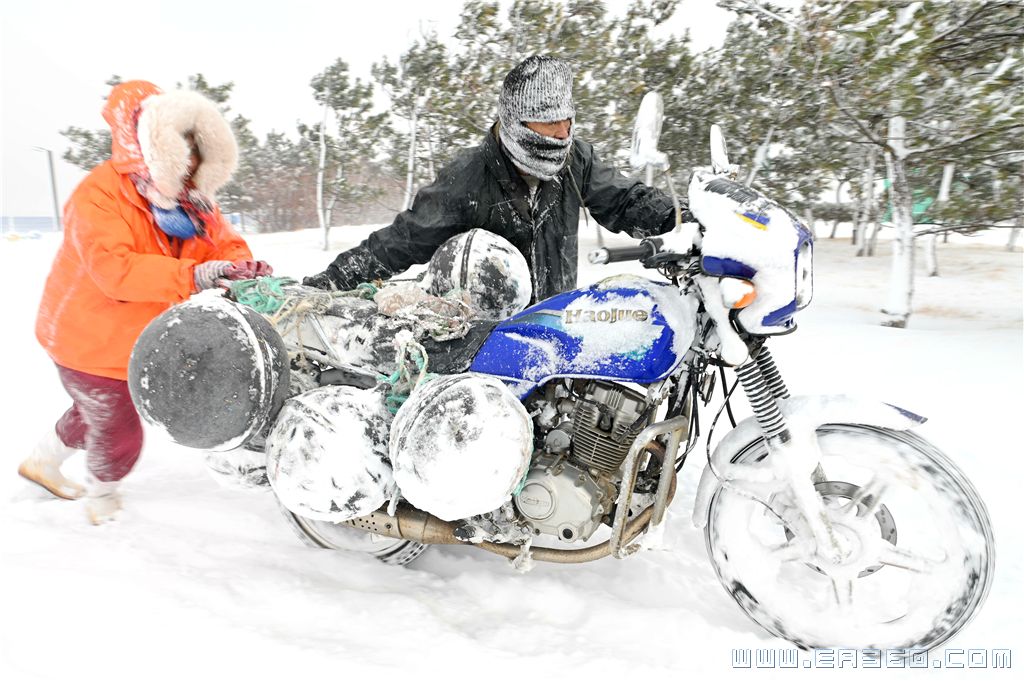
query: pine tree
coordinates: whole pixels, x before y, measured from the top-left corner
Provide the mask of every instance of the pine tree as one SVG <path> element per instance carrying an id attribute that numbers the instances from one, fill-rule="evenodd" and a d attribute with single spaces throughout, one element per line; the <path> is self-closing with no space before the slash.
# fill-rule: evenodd
<path id="1" fill-rule="evenodd" d="M 110 130 L 105 128 L 92 130 L 81 128 L 74 126 L 70 126 L 59 133 L 68 139 L 71 145 L 61 156 L 64 160 L 84 170 L 88 171 L 111 157 L 112 138 Z M 110 88 L 122 82 L 121 76 L 114 74 L 104 83 Z M 106 102 L 106 94 L 101 98 Z"/>
<path id="2" fill-rule="evenodd" d="M 447 49 L 432 33 L 413 43 L 394 65 L 385 59 L 373 66 L 372 75 L 390 100 L 389 114 L 401 122 L 393 122 L 384 129 L 391 142 L 390 154 L 395 174 L 402 177 L 404 189 L 401 209 L 409 208 L 418 187 L 434 181 L 437 169 L 449 160 L 454 151 L 452 141 L 460 136 L 461 127 L 453 118 L 458 109 L 458 98 L 449 94 L 457 88 L 451 69 Z"/>
<path id="3" fill-rule="evenodd" d="M 255 186 L 251 197 L 252 211 L 261 227 L 269 231 L 291 230 L 303 228 L 316 220 L 314 189 L 315 170 L 313 146 L 305 138 L 294 142 L 284 133 L 271 131 L 250 157 L 250 161 L 259 174 L 261 180 Z"/>
<path id="4" fill-rule="evenodd" d="M 319 207 L 319 217 L 324 234 L 323 250 L 329 250 L 330 212 L 337 201 L 363 201 L 372 193 L 367 184 L 355 181 L 356 171 L 373 160 L 380 148 L 379 142 L 386 117 L 385 113 L 371 114 L 373 85 L 350 77 L 347 63 L 339 58 L 311 80 L 314 97 L 333 117 L 333 126 L 329 128 L 323 125 L 313 128 L 302 126 L 300 130 L 310 142 L 315 135 L 318 144 L 323 144 L 322 164 L 314 163 L 309 166 L 321 176 L 322 198 Z"/>
<path id="5" fill-rule="evenodd" d="M 877 146 L 884 152 L 892 214 L 897 236 L 894 242 L 891 296 L 884 309 L 886 325 L 904 327 L 911 315 L 914 271 L 914 236 L 931 230 L 916 230 L 914 190 L 927 185 L 934 196 L 940 189 L 942 171 L 952 157 L 971 158 L 993 153 L 992 146 L 1020 131 L 1020 95 L 1007 97 L 1002 76 L 1015 57 L 1001 50 L 1009 36 L 1022 35 L 1020 7 L 1010 3 L 965 2 L 928 4 L 905 2 L 884 3 L 821 0 L 807 11 L 807 30 L 814 38 L 835 115 L 829 122 L 851 144 Z M 959 204 L 950 200 L 941 207 L 947 221 Z"/>

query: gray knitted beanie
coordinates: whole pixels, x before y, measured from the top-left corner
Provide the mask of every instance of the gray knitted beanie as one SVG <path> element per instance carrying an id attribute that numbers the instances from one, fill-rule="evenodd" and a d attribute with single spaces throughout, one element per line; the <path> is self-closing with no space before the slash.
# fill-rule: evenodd
<path id="1" fill-rule="evenodd" d="M 564 140 L 539 134 L 526 127 L 524 122 L 551 122 L 569 119 L 574 122 L 575 112 L 572 97 L 572 69 L 565 60 L 546 56 L 531 56 L 510 71 L 504 81 L 498 105 L 499 134 L 503 147 L 516 166 L 525 172 L 544 181 L 551 180 L 565 166 L 572 143 L 572 128 L 569 138 Z"/>

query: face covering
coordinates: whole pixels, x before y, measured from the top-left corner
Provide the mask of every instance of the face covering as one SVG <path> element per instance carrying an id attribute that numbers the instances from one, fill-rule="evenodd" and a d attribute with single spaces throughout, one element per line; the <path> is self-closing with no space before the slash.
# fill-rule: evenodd
<path id="1" fill-rule="evenodd" d="M 159 229 L 169 236 L 184 239 L 190 239 L 198 235 L 195 224 L 181 205 L 169 210 L 157 206 L 151 203 L 150 208 Z"/>
<path id="2" fill-rule="evenodd" d="M 571 127 L 568 139 L 560 139 L 542 135 L 528 128 L 524 123 L 518 122 L 507 125 L 502 120 L 499 129 L 499 137 L 506 152 L 517 167 L 524 172 L 545 181 L 553 179 L 567 164 L 572 142 Z"/>

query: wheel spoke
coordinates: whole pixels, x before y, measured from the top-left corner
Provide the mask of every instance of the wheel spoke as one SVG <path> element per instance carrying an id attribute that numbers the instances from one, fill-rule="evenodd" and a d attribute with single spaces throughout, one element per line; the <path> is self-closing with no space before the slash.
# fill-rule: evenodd
<path id="1" fill-rule="evenodd" d="M 807 552 L 802 542 L 795 539 L 794 540 L 769 548 L 769 555 L 774 559 L 782 563 L 798 561 L 807 559 Z"/>
<path id="2" fill-rule="evenodd" d="M 938 560 L 932 559 L 906 549 L 885 542 L 879 554 L 879 562 L 885 565 L 920 573 L 930 573 L 939 564 L 944 562 L 945 558 Z"/>
<path id="3" fill-rule="evenodd" d="M 888 488 L 888 484 L 879 475 L 875 475 L 872 479 L 860 488 L 852 499 L 844 506 L 843 511 L 846 515 L 855 514 L 868 518 L 876 513 L 880 506 L 882 498 Z M 863 505 L 863 512 L 860 511 Z"/>
<path id="4" fill-rule="evenodd" d="M 834 602 L 840 611 L 847 611 L 852 609 L 853 605 L 853 600 L 854 580 L 846 578 L 832 578 L 832 594 Z"/>

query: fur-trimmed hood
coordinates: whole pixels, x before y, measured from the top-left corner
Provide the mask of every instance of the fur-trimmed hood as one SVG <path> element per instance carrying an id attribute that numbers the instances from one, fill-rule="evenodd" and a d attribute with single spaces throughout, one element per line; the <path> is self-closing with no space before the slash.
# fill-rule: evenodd
<path id="1" fill-rule="evenodd" d="M 161 94 L 162 90 L 148 81 L 135 80 L 118 84 L 111 91 L 102 113 L 103 117 L 111 128 L 112 140 L 112 153 L 111 160 L 116 170 L 121 174 L 145 173 L 147 169 L 140 148 L 137 132 L 137 123 L 142 101 L 151 96 Z"/>
<path id="2" fill-rule="evenodd" d="M 189 162 L 189 146 L 184 137 L 187 132 L 192 132 L 202 159 L 192 178 L 192 183 L 200 194 L 211 199 L 230 178 L 237 165 L 238 147 L 230 126 L 212 101 L 195 92 L 180 90 L 164 93 L 157 86 L 145 81 L 128 81 L 113 88 L 102 114 L 112 130 L 112 163 L 120 174 L 148 174 L 154 189 L 147 198 L 155 204 L 168 209 L 177 205 L 177 197 L 182 193 Z"/>

